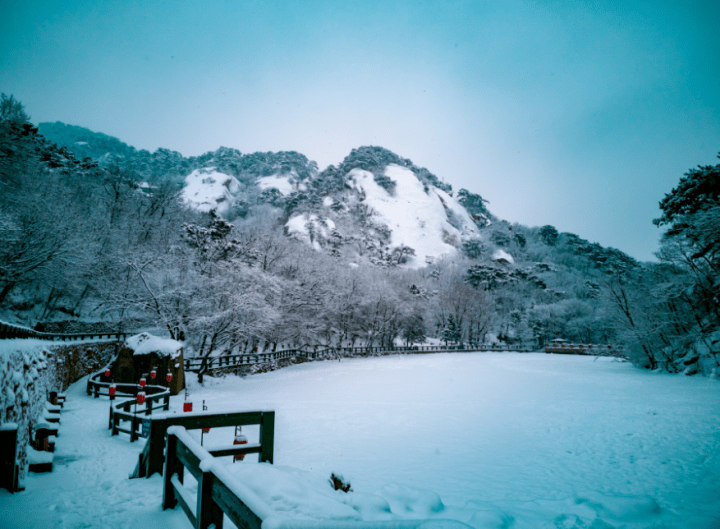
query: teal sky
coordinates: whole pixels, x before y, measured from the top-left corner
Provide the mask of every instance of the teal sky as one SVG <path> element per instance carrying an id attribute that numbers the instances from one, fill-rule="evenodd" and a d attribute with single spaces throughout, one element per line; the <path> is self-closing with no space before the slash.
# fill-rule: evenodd
<path id="1" fill-rule="evenodd" d="M 23 0 L 0 5 L 0 91 L 22 100 L 34 123 L 57 120 L 113 135 L 136 147 L 152 150 L 162 146 L 192 156 L 227 145 L 243 152 L 296 150 L 324 166 L 338 163 L 355 147 L 378 144 L 414 161 L 458 189 L 464 187 L 490 200 L 490 210 L 501 218 L 533 226 L 548 224 L 644 260 L 652 259 L 660 234 L 650 221 L 659 215 L 658 203 L 687 170 L 697 165 L 716 164 L 720 143 L 720 2 L 570 2 L 380 1 L 376 2 L 302 1 L 46 1 Z"/>

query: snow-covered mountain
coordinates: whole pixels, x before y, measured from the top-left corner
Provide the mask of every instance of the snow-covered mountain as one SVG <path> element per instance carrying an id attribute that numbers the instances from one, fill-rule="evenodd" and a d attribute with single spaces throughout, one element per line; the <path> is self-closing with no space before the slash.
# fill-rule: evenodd
<path id="1" fill-rule="evenodd" d="M 338 167 L 330 166 L 320 173 L 316 163 L 296 152 L 260 153 L 243 154 L 239 151 L 223 147 L 196 157 L 185 158 L 179 153 L 163 148 L 154 152 L 138 151 L 111 137 L 84 129 L 56 123 L 41 125 L 53 139 L 79 155 L 91 154 L 102 167 L 116 165 L 135 175 L 141 188 L 154 186 L 153 181 L 159 178 L 170 179 L 182 188 L 181 197 L 184 202 L 202 212 L 213 211 L 231 220 L 249 215 L 254 206 L 267 204 L 282 211 L 287 235 L 305 242 L 317 250 L 336 255 L 349 264 L 367 262 L 379 265 L 398 265 L 410 268 L 419 268 L 443 256 L 452 257 L 465 242 L 493 251 L 497 248 L 484 228 L 492 222 L 481 197 L 463 190 L 453 194 L 452 188 L 427 170 L 381 147 L 361 147 L 352 151 Z M 503 251 L 488 254 L 497 262 L 512 263 L 512 256 Z"/>
<path id="2" fill-rule="evenodd" d="M 182 191 L 182 199 L 190 206 L 204 212 L 214 210 L 221 215 L 227 214 L 231 205 L 241 189 L 239 181 L 233 176 L 218 172 L 215 167 L 204 169 L 197 169 L 185 178 L 185 185 Z"/>
<path id="3" fill-rule="evenodd" d="M 377 264 L 419 268 L 443 256 L 454 256 L 463 241 L 482 238 L 478 226 L 488 223 L 486 217 L 476 220 L 453 195 L 448 185 L 438 187 L 431 181 L 423 180 L 412 163 L 388 163 L 371 171 L 344 163 L 340 169 L 333 168 L 335 181 L 329 178 L 327 172 L 311 174 L 302 180 L 295 169 L 268 175 L 244 175 L 242 184 L 232 175 L 219 172 L 216 167 L 197 169 L 186 177 L 182 198 L 190 205 L 202 211 L 214 209 L 221 215 L 227 214 L 235 203 L 247 201 L 249 195 L 259 194 L 262 201 L 284 208 L 287 214 L 285 229 L 287 235 L 303 241 L 317 250 L 344 257 L 350 264 L 365 261 Z"/>
<path id="4" fill-rule="evenodd" d="M 343 247 L 352 249 L 346 256 L 357 260 L 365 256 L 372 262 L 404 265 L 413 268 L 425 266 L 429 262 L 444 255 L 454 255 L 460 242 L 468 238 L 478 238 L 479 230 L 464 207 L 445 191 L 422 183 L 411 169 L 390 163 L 382 174 L 396 185 L 389 189 L 379 184 L 371 172 L 353 168 L 346 176 L 346 188 L 340 192 L 325 196 L 316 212 L 295 213 L 288 220 L 286 228 L 289 235 L 305 240 L 317 249 L 326 248 L 336 251 Z"/>

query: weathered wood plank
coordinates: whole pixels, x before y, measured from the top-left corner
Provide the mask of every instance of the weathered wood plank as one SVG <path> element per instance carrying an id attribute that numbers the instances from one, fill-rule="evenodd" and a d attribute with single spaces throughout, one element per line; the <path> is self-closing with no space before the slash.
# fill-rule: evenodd
<path id="1" fill-rule="evenodd" d="M 195 515 L 186 501 L 180 489 L 183 485 L 178 485 L 174 483 L 170 483 L 174 490 L 174 493 L 177 504 L 179 504 L 186 514 L 191 523 L 193 527 L 197 527 L 197 519 Z"/>
<path id="2" fill-rule="evenodd" d="M 218 457 L 255 453 L 261 453 L 261 446 L 262 445 L 258 444 L 246 445 L 236 445 L 232 447 L 212 449 L 207 451 L 213 456 Z"/>
<path id="3" fill-rule="evenodd" d="M 202 472 L 199 467 L 200 463 L 200 459 L 180 440 L 178 438 L 176 446 L 176 457 L 196 479 L 200 479 Z M 169 437 L 175 437 L 174 435 Z"/>
<path id="4" fill-rule="evenodd" d="M 240 529 L 261 529 L 262 524 L 262 520 L 248 507 L 219 479 L 214 479 L 212 486 L 212 497 L 215 502 L 225 513 L 232 522 Z"/>
<path id="5" fill-rule="evenodd" d="M 209 415 L 205 414 L 191 415 L 191 414 L 166 417 L 161 419 L 168 427 L 176 425 L 185 427 L 187 430 L 205 427 L 243 426 L 248 425 L 262 424 L 262 414 L 268 412 L 236 412 L 234 413 L 222 413 Z"/>

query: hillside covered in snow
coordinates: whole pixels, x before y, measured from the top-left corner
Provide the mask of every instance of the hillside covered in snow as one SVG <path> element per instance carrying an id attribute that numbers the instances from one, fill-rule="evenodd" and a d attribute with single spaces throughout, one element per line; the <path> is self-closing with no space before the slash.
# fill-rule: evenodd
<path id="1" fill-rule="evenodd" d="M 29 326 L 48 321 L 103 321 L 131 326 L 159 326 L 173 338 L 189 341 L 198 354 L 277 348 L 281 343 L 421 343 L 426 337 L 457 344 L 492 339 L 541 347 L 554 338 L 594 344 L 624 343 L 627 356 L 642 366 L 678 372 L 711 374 L 718 366 L 718 318 L 712 307 L 717 285 L 714 260 L 707 261 L 716 237 L 715 196 L 702 191 L 718 172 L 713 166 L 690 173 L 662 203 L 660 224 L 672 225 L 659 263 L 639 263 L 627 255 L 549 226 L 529 227 L 495 217 L 477 190 L 456 190 L 428 170 L 380 146 L 354 148 L 339 164 L 324 168 L 295 151 L 242 153 L 227 146 L 192 158 L 164 148 L 152 153 L 130 147 L 114 137 L 59 123 L 40 126 L 47 139 L 30 124 L 0 124 L 0 181 L 6 191 L 0 199 L 0 319 Z M 702 212 L 702 222 L 688 216 L 693 209 Z"/>

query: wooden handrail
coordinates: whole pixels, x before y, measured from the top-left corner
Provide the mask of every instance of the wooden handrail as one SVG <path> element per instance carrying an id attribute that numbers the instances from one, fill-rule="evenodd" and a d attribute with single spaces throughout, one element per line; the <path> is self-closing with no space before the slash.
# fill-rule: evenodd
<path id="1" fill-rule="evenodd" d="M 207 370 L 229 368 L 234 368 L 247 365 L 270 362 L 292 357 L 300 357 L 308 359 L 313 359 L 336 355 L 360 355 L 390 353 L 411 353 L 415 354 L 432 352 L 436 353 L 445 352 L 483 352 L 502 351 L 529 352 L 538 351 L 537 347 L 525 345 L 473 345 L 469 346 L 461 345 L 449 346 L 400 346 L 378 347 L 341 347 L 316 349 L 308 347 L 297 349 L 287 349 L 276 351 L 243 353 L 243 354 L 188 358 L 184 358 L 184 370 L 190 372 L 198 372 L 203 369 Z"/>
<path id="2" fill-rule="evenodd" d="M 222 529 L 225 515 L 238 527 L 253 529 L 261 529 L 263 525 L 287 529 L 416 529 L 430 521 L 425 519 L 381 521 L 317 520 L 292 520 L 272 510 L 270 506 L 252 490 L 240 482 L 224 468 L 216 463 L 214 458 L 223 455 L 248 453 L 246 448 L 220 454 L 215 451 L 205 449 L 194 440 L 183 426 L 173 426 L 167 430 L 166 449 L 167 458 L 164 465 L 163 510 L 180 505 L 193 527 L 206 528 L 215 525 L 216 529 Z M 198 483 L 196 496 L 183 485 L 185 469 L 194 476 Z M 463 523 L 447 520 L 434 520 L 439 526 L 470 527 Z"/>
<path id="3" fill-rule="evenodd" d="M 168 429 L 174 427 L 181 427 L 187 430 L 192 429 L 260 425 L 260 444 L 251 444 L 223 447 L 210 448 L 209 452 L 217 457 L 231 455 L 258 453 L 259 461 L 272 463 L 274 456 L 274 441 L 275 415 L 274 411 L 253 411 L 246 412 L 207 413 L 203 412 L 176 414 L 166 414 L 151 417 L 149 426 L 150 430 L 149 438 L 133 477 L 149 477 L 156 472 L 163 473 L 163 467 L 165 460 L 164 451 Z"/>
<path id="4" fill-rule="evenodd" d="M 35 338 L 56 341 L 70 341 L 90 339 L 98 339 L 113 340 L 124 340 L 132 332 L 109 332 L 105 331 L 101 332 L 63 333 L 49 333 L 37 331 L 23 326 L 0 322 L 0 339 L 31 338 Z"/>

